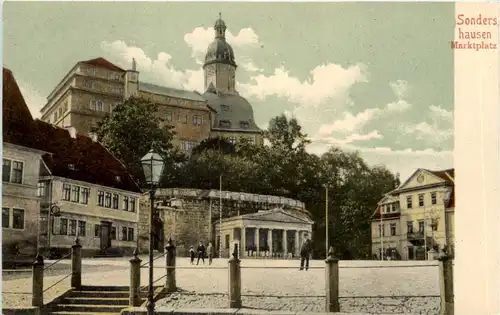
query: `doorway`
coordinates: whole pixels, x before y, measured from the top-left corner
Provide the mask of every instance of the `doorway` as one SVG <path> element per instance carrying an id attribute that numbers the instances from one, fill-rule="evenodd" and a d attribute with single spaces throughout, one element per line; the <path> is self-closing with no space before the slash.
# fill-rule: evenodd
<path id="1" fill-rule="evenodd" d="M 111 247 L 111 227 L 112 223 L 108 221 L 101 221 L 100 230 L 101 228 L 100 235 L 100 245 L 101 251 L 105 251 L 107 249 Z"/>

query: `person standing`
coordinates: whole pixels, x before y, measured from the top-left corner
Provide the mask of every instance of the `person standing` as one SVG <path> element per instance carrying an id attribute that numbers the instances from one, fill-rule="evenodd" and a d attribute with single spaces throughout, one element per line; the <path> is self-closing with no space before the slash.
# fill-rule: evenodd
<path id="1" fill-rule="evenodd" d="M 300 251 L 300 269 L 298 270 L 304 270 L 304 261 L 305 263 L 305 270 L 307 271 L 309 267 L 309 257 L 312 251 L 312 243 L 308 237 L 306 235 Z"/>
<path id="2" fill-rule="evenodd" d="M 213 253 L 213 247 L 211 242 L 209 242 L 209 244 L 207 248 L 207 250 L 209 261 L 209 265 L 213 264 L 212 263 Z"/>
<path id="3" fill-rule="evenodd" d="M 197 264 L 198 266 L 201 257 L 202 260 L 204 265 L 204 261 L 206 249 L 205 246 L 201 240 L 197 248 L 198 255 Z"/>
<path id="4" fill-rule="evenodd" d="M 194 263 L 195 256 L 195 252 L 192 244 L 190 247 L 189 254 L 190 252 L 190 260 L 192 266 Z"/>

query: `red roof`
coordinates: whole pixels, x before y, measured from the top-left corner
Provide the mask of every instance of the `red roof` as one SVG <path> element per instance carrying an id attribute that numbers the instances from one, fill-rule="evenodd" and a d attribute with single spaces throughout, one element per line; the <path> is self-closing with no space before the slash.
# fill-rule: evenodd
<path id="1" fill-rule="evenodd" d="M 82 63 L 95 66 L 104 68 L 115 71 L 125 72 L 126 71 L 119 67 L 105 59 L 101 57 L 100 57 L 98 58 L 97 58 L 85 61 L 79 61 Z"/>
<path id="2" fill-rule="evenodd" d="M 117 159 L 101 144 L 84 135 L 78 134 L 73 139 L 67 130 L 54 126 L 48 123 L 33 119 L 11 71 L 3 68 L 3 141 L 52 153 L 42 156 L 52 175 L 133 192 L 142 192 L 137 184 L 131 177 L 122 163 Z"/>
<path id="3" fill-rule="evenodd" d="M 141 192 L 140 188 L 127 171 L 124 165 L 117 159 L 102 145 L 98 142 L 93 141 L 90 137 L 82 134 L 76 134 L 76 138 L 72 138 L 68 130 L 54 126 L 40 120 L 36 120 L 39 141 L 46 151 L 53 153 L 51 154 L 43 155 L 43 159 L 53 176 L 56 176 L 123 190 L 135 192 Z"/>
<path id="4" fill-rule="evenodd" d="M 17 84 L 12 72 L 9 69 L 3 68 L 3 95 L 2 99 L 3 107 L 3 141 L 5 142 L 32 148 L 38 147 L 37 144 L 36 127 L 34 123 L 33 118 Z"/>

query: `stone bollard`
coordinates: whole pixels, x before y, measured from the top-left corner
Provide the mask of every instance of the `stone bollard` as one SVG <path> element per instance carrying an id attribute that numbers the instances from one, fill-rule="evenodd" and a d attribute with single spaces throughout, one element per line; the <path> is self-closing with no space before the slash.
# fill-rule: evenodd
<path id="1" fill-rule="evenodd" d="M 238 244 L 234 244 L 234 250 L 231 257 L 228 262 L 229 266 L 229 308 L 242 308 L 241 293 L 241 276 L 240 261 L 238 258 Z"/>
<path id="2" fill-rule="evenodd" d="M 441 315 L 454 315 L 454 299 L 453 276 L 453 257 L 447 253 L 447 249 L 446 247 L 439 257 L 440 284 L 441 298 Z"/>
<path id="3" fill-rule="evenodd" d="M 71 259 L 72 259 L 71 264 L 72 273 L 71 276 L 71 287 L 75 290 L 81 290 L 81 252 L 82 244 L 81 246 L 78 236 L 75 240 L 75 244 L 72 246 Z"/>
<path id="4" fill-rule="evenodd" d="M 131 267 L 130 272 L 130 279 L 129 302 L 129 306 L 135 307 L 136 306 L 140 306 L 142 303 L 139 293 L 140 286 L 141 270 L 140 263 L 141 265 L 142 260 L 138 258 L 138 249 L 136 248 L 133 254 L 134 257 L 130 260 Z"/>
<path id="5" fill-rule="evenodd" d="M 166 278 L 165 289 L 167 293 L 175 292 L 177 290 L 176 283 L 176 274 L 175 269 L 176 261 L 175 246 L 170 237 L 165 247 L 166 255 Z"/>
<path id="6" fill-rule="evenodd" d="M 32 266 L 32 306 L 39 307 L 43 307 L 43 288 L 44 268 L 44 264 L 43 257 L 39 254 L 38 254 Z"/>
<path id="7" fill-rule="evenodd" d="M 340 312 L 339 297 L 339 261 L 334 255 L 334 251 L 333 247 L 329 247 L 328 258 L 325 260 L 326 266 L 325 265 L 326 277 L 325 281 L 326 287 L 326 312 Z"/>

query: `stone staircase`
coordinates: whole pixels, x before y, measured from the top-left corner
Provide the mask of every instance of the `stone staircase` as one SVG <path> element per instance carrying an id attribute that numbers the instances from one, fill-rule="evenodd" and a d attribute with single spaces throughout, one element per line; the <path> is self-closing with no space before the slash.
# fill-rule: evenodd
<path id="1" fill-rule="evenodd" d="M 46 306 L 44 314 L 51 315 L 88 315 L 92 314 L 101 315 L 116 315 L 120 314 L 121 310 L 128 307 L 129 301 L 129 287 L 123 287 L 89 286 L 82 286 L 81 291 L 71 291 L 66 295 Z M 146 295 L 146 294 L 142 294 L 141 299 L 144 304 Z"/>

